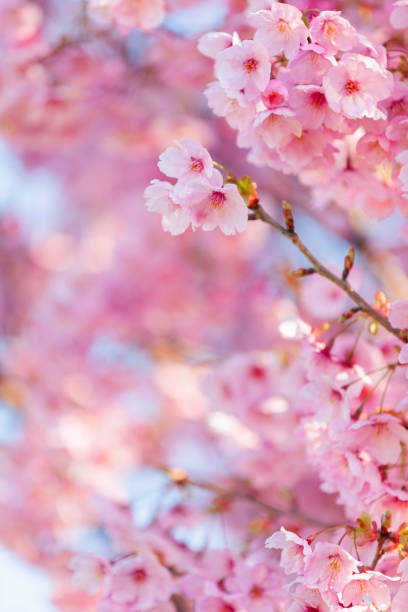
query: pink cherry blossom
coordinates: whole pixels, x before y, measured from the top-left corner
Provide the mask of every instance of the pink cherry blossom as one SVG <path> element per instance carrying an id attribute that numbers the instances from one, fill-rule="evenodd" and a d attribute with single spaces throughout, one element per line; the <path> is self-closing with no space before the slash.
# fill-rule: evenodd
<path id="1" fill-rule="evenodd" d="M 271 59 L 272 57 L 284 53 L 286 57 L 290 59 L 295 56 L 301 45 L 306 43 L 308 35 L 308 31 L 302 20 L 302 13 L 295 7 L 289 4 L 274 3 L 268 10 L 264 9 L 249 13 L 249 22 L 256 30 L 254 39 L 265 46 Z"/>
<path id="2" fill-rule="evenodd" d="M 396 417 L 384 414 L 379 414 L 364 421 L 360 421 L 351 426 L 350 434 L 355 443 L 369 452 L 375 460 L 382 464 L 391 464 L 396 463 L 401 453 L 401 443 L 408 444 L 408 431 L 404 428 Z"/>
<path id="3" fill-rule="evenodd" d="M 215 62 L 215 74 L 226 91 L 228 95 L 235 97 L 243 90 L 248 100 L 252 100 L 259 96 L 262 91 L 266 88 L 270 78 L 270 64 L 267 53 L 262 44 L 249 40 L 245 40 L 218 53 Z"/>
<path id="4" fill-rule="evenodd" d="M 330 68 L 336 64 L 335 60 L 322 46 L 315 44 L 307 44 L 300 51 L 288 64 L 288 69 L 287 78 L 295 84 L 304 85 L 316 85 L 321 86 L 323 78 Z"/>
<path id="5" fill-rule="evenodd" d="M 329 107 L 322 87 L 311 85 L 301 85 L 291 88 L 289 100 L 291 107 L 295 110 L 296 116 L 304 128 L 309 129 L 319 129 L 323 124 L 327 127 L 334 130 L 342 125 L 338 117 Z"/>
<path id="6" fill-rule="evenodd" d="M 236 97 L 229 97 L 219 82 L 214 82 L 209 84 L 204 93 L 207 99 L 209 106 L 215 115 L 226 118 L 226 120 L 231 127 L 235 129 L 241 129 L 248 125 L 255 115 L 256 110 L 254 101 L 250 102 L 246 99 L 244 94 L 240 94 Z"/>
<path id="7" fill-rule="evenodd" d="M 91 594 L 106 590 L 108 582 L 110 571 L 109 565 L 102 559 L 96 557 L 84 556 L 78 556 L 73 558 L 70 564 L 70 569 L 74 572 L 73 581 L 76 588 L 85 590 Z"/>
<path id="8" fill-rule="evenodd" d="M 310 34 L 313 42 L 319 44 L 329 52 L 334 54 L 338 51 L 350 51 L 357 41 L 357 33 L 348 20 L 341 16 L 341 12 L 331 11 L 321 11 L 312 21 L 310 27 Z"/>
<path id="9" fill-rule="evenodd" d="M 283 107 L 269 110 L 259 113 L 254 122 L 254 126 L 256 129 L 256 134 L 269 148 L 284 147 L 291 139 L 292 135 L 301 136 L 302 130 L 301 124 L 295 117 L 293 111 Z"/>
<path id="10" fill-rule="evenodd" d="M 146 207 L 149 211 L 158 213 L 162 215 L 162 224 L 163 230 L 175 235 L 181 234 L 187 229 L 190 224 L 191 219 L 188 211 L 182 208 L 182 206 L 175 201 L 174 190 L 173 186 L 169 182 L 153 179 L 151 183 L 145 190 L 144 194 Z"/>
<path id="11" fill-rule="evenodd" d="M 277 548 L 282 550 L 281 559 L 281 565 L 286 573 L 289 574 L 302 571 L 304 568 L 307 557 L 311 552 L 311 548 L 307 541 L 301 538 L 294 533 L 287 531 L 283 526 L 279 531 L 275 533 L 266 540 L 265 544 L 266 548 Z"/>
<path id="12" fill-rule="evenodd" d="M 202 175 L 210 178 L 214 169 L 211 157 L 207 150 L 198 142 L 188 138 L 184 138 L 175 142 L 175 146 L 167 148 L 159 157 L 158 167 L 167 176 L 179 179 L 184 178 L 184 179 Z"/>
<path id="13" fill-rule="evenodd" d="M 342 592 L 342 601 L 345 607 L 361 604 L 372 604 L 376 610 L 388 610 L 391 604 L 391 594 L 388 585 L 380 572 L 367 572 L 354 574 L 351 578 L 349 583 L 345 586 Z"/>
<path id="14" fill-rule="evenodd" d="M 378 107 L 378 102 L 388 97 L 391 93 L 392 79 L 390 73 L 383 69 L 373 58 L 358 54 L 349 53 L 344 55 L 337 65 L 332 67 L 323 78 L 323 86 L 328 104 L 333 111 L 344 113 L 347 118 L 359 118 L 366 117 L 377 119 L 383 116 Z"/>
<path id="15" fill-rule="evenodd" d="M 353 556 L 340 546 L 334 544 L 323 542 L 318 542 L 312 552 L 306 556 L 303 582 L 310 588 L 317 588 L 324 591 L 330 589 L 337 593 L 344 587 L 358 567 L 358 562 Z"/>
<path id="16" fill-rule="evenodd" d="M 175 586 L 172 578 L 169 572 L 160 564 L 152 553 L 143 552 L 143 554 L 131 556 L 115 563 L 112 572 L 109 591 L 107 598 L 115 604 L 128 605 L 136 606 L 141 610 L 148 610 L 161 602 L 166 602 L 175 590 Z"/>
<path id="17" fill-rule="evenodd" d="M 268 85 L 262 94 L 262 100 L 264 104 L 267 109 L 271 109 L 278 108 L 283 105 L 286 101 L 288 97 L 288 91 L 284 84 L 282 84 L 279 80 L 275 79 L 270 81 Z"/>
<path id="18" fill-rule="evenodd" d="M 248 209 L 236 186 L 232 184 L 223 184 L 222 175 L 215 170 L 210 180 L 193 179 L 187 183 L 181 184 L 176 196 L 180 198 L 181 205 L 189 211 L 192 219 L 193 227 L 201 227 L 204 231 L 212 230 L 218 227 L 227 235 L 234 234 L 245 230 L 248 219 Z"/>

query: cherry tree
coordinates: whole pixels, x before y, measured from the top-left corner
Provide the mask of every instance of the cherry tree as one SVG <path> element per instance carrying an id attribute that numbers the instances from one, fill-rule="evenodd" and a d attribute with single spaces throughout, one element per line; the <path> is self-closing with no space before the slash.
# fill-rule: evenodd
<path id="1" fill-rule="evenodd" d="M 0 442 L 1 540 L 4 546 L 51 577 L 53 606 L 63 612 L 252 612 L 406 611 L 408 606 L 408 401 L 407 397 L 408 315 L 408 2 L 229 0 L 216 4 L 188 0 L 4 0 L 0 7 L 1 68 L 0 136 L 21 165 L 23 178 L 40 171 L 59 188 L 59 212 L 51 228 L 37 237 L 31 230 L 37 220 L 41 194 L 30 189 L 29 222 L 13 202 L 5 202 L 0 215 L 0 317 L 3 333 L 0 355 L 0 410 L 15 426 Z M 215 32 L 200 25 L 211 17 Z"/>

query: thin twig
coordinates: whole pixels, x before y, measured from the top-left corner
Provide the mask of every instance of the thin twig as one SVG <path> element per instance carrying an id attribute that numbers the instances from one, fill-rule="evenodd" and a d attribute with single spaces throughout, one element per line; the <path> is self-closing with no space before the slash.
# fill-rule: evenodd
<path id="1" fill-rule="evenodd" d="M 317 273 L 321 276 L 326 278 L 340 288 L 368 315 L 386 330 L 392 334 L 402 342 L 407 342 L 408 340 L 403 330 L 393 327 L 387 318 L 382 315 L 377 311 L 361 296 L 352 288 L 349 282 L 336 275 L 323 265 L 311 252 L 295 232 L 287 229 L 275 220 L 258 204 L 257 206 L 252 208 L 249 216 L 249 220 L 259 219 L 271 226 L 282 235 L 291 241 L 294 245 L 313 265 Z"/>

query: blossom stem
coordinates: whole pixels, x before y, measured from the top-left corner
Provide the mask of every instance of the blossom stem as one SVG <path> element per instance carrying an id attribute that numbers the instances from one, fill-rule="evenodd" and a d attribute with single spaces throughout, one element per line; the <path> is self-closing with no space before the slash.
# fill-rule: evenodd
<path id="1" fill-rule="evenodd" d="M 368 302 L 353 289 L 347 279 L 344 280 L 332 272 L 327 268 L 314 256 L 295 231 L 290 231 L 276 221 L 258 204 L 256 207 L 252 208 L 249 216 L 249 220 L 254 220 L 258 219 L 268 224 L 292 242 L 297 249 L 312 263 L 317 273 L 321 276 L 326 278 L 340 288 L 369 316 L 390 333 L 403 342 L 408 342 L 403 330 L 393 327 L 388 319 L 368 304 Z"/>

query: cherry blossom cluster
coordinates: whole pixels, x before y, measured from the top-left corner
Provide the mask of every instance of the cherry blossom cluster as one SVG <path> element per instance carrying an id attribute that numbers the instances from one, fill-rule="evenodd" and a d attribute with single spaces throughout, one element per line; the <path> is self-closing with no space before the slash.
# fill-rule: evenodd
<path id="1" fill-rule="evenodd" d="M 385 223 L 370 224 L 359 209 L 380 220 L 396 207 L 406 212 L 408 190 L 407 93 L 407 1 L 401 0 L 362 4 L 344 0 L 278 2 L 259 0 L 206 3 L 187 0 L 80 0 L 73 2 L 5 0 L 0 5 L 0 128 L 2 161 L 0 227 L 0 538 L 2 546 L 48 575 L 52 605 L 61 612 L 295 612 L 406 612 L 408 597 L 408 395 L 408 229 L 396 214 Z M 163 14 L 180 9 L 184 16 L 203 10 L 223 32 L 194 35 L 205 20 L 179 28 Z M 243 160 L 241 148 L 248 149 L 253 168 Z M 169 180 L 148 179 L 156 173 L 158 167 Z"/>
<path id="2" fill-rule="evenodd" d="M 244 231 L 247 225 L 248 213 L 246 204 L 240 194 L 236 185 L 224 182 L 222 174 L 214 167 L 213 162 L 207 150 L 197 142 L 190 139 L 184 138 L 180 142 L 176 142 L 174 147 L 170 147 L 161 154 L 158 166 L 163 173 L 178 180 L 174 185 L 167 181 L 161 181 L 154 179 L 145 191 L 146 206 L 149 211 L 160 213 L 162 217 L 162 226 L 164 230 L 176 235 L 184 232 L 191 224 L 194 229 L 201 226 L 203 230 L 212 230 L 219 227 L 226 235 Z"/>
<path id="3" fill-rule="evenodd" d="M 281 564 L 287 574 L 297 574 L 294 592 L 294 602 L 290 608 L 290 612 L 298 612 L 311 609 L 322 611 L 339 611 L 345 608 L 358 612 L 369 612 L 375 610 L 390 610 L 392 595 L 394 595 L 392 608 L 393 612 L 399 612 L 403 610 L 408 587 L 407 560 L 402 561 L 398 568 L 399 575 L 392 577 L 387 576 L 378 571 L 366 570 L 361 562 L 340 545 L 326 542 L 318 542 L 312 547 L 308 541 L 283 528 L 266 540 L 267 548 L 281 549 Z"/>
<path id="4" fill-rule="evenodd" d="M 404 155 L 397 157 L 406 147 L 406 129 L 407 89 L 398 65 L 384 46 L 374 43 L 357 31 L 339 11 L 311 11 L 304 14 L 296 7 L 286 3 L 253 2 L 247 12 L 248 23 L 254 30 L 253 39 L 241 40 L 239 36 L 221 32 L 205 34 L 199 41 L 200 52 L 214 60 L 215 81 L 209 84 L 205 92 L 210 107 L 217 116 L 225 117 L 230 126 L 238 130 L 237 145 L 249 149 L 248 161 L 261 167 L 266 165 L 285 173 L 293 173 L 304 183 L 313 188 L 315 205 L 321 207 L 333 201 L 345 208 L 360 207 L 372 218 L 385 218 L 396 206 L 404 215 L 408 208 L 403 196 L 405 180 L 400 164 L 404 163 Z M 392 21 L 399 20 L 397 11 L 406 10 L 405 3 L 396 3 Z"/>

